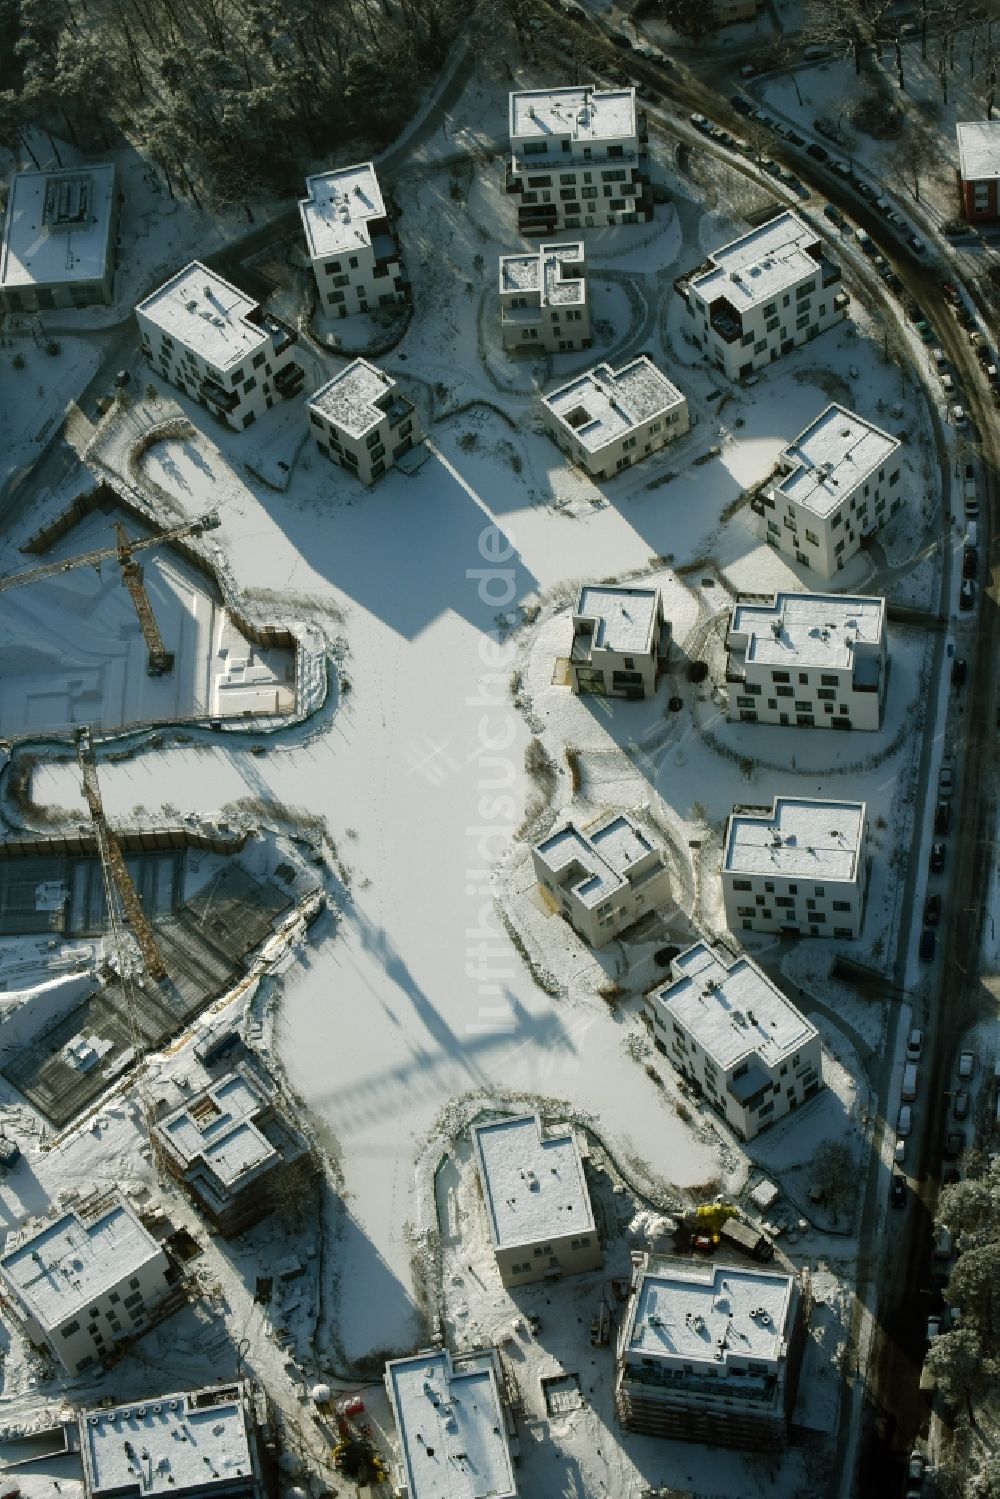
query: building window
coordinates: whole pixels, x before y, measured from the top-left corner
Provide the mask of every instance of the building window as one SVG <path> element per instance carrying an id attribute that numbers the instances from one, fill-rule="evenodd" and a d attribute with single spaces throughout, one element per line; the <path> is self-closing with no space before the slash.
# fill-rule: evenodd
<path id="1" fill-rule="evenodd" d="M 746 879 L 734 879 L 732 883 L 734 891 L 750 891 L 752 888 L 751 881 Z"/>
<path id="2" fill-rule="evenodd" d="M 68 1338 L 74 1335 L 80 1331 L 80 1324 L 78 1320 L 73 1320 L 61 1329 L 61 1333 L 64 1338 Z"/>

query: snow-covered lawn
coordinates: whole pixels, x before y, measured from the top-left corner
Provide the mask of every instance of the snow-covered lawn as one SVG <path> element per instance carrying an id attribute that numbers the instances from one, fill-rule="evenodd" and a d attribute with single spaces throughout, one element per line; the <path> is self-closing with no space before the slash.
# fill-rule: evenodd
<path id="1" fill-rule="evenodd" d="M 59 353 L 52 355 L 45 353 L 46 335 L 39 334 L 37 343 L 26 328 L 12 334 L 0 356 L 0 408 L 3 412 L 3 440 L 0 446 L 0 493 L 16 474 L 37 459 L 46 441 L 62 424 L 67 406 L 88 382 L 101 361 L 101 340 L 95 337 L 58 337 Z M 23 368 L 15 367 L 15 358 L 24 359 Z"/>

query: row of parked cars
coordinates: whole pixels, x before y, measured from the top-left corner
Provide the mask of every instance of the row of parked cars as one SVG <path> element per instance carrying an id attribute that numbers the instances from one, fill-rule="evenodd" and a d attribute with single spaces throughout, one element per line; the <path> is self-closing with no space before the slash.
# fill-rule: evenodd
<path id="1" fill-rule="evenodd" d="M 725 147 L 751 158 L 757 158 L 756 148 L 745 139 L 732 133 L 698 112 L 690 115 L 691 124 L 702 133 Z M 801 198 L 809 198 L 809 191 L 792 171 L 769 157 L 761 156 L 758 162 L 759 168 L 768 175 L 780 180 Z M 797 142 L 802 143 L 802 138 L 791 133 Z"/>
<path id="2" fill-rule="evenodd" d="M 924 1032 L 920 1027 L 913 1027 L 908 1038 L 894 1153 L 894 1167 L 901 1167 L 905 1159 L 907 1143 L 913 1128 L 912 1107 L 919 1092 L 919 1067 L 924 1045 Z M 965 1129 L 959 1127 L 968 1119 L 971 1107 L 971 1089 L 964 1085 L 971 1082 L 975 1069 L 975 1054 L 969 1050 L 960 1054 L 957 1072 L 959 1086 L 953 1091 L 951 1118 L 946 1126 L 943 1142 L 943 1153 L 947 1161 L 954 1163 L 966 1148 Z M 894 1207 L 905 1207 L 907 1193 L 905 1176 L 897 1168 L 892 1174 L 890 1200 Z M 945 1168 L 944 1177 L 945 1182 L 958 1180 L 958 1169 L 952 1165 Z"/>

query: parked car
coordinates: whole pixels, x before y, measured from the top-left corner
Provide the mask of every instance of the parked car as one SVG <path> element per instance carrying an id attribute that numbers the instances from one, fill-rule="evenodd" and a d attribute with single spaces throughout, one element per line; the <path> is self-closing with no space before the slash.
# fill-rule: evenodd
<path id="1" fill-rule="evenodd" d="M 969 612 L 974 609 L 976 594 L 974 580 L 967 578 L 963 578 L 960 588 L 959 601 L 959 607 L 962 612 Z"/>
<path id="2" fill-rule="evenodd" d="M 926 963 L 933 962 L 936 950 L 936 934 L 933 928 L 927 926 L 922 930 L 919 945 L 919 961 Z"/>
<path id="3" fill-rule="evenodd" d="M 969 1081 L 973 1076 L 974 1071 L 975 1057 L 973 1052 L 964 1052 L 959 1056 L 958 1071 L 958 1076 L 961 1081 Z"/>
<path id="4" fill-rule="evenodd" d="M 898 1116 L 897 1127 L 897 1137 L 905 1140 L 912 1133 L 912 1114 L 910 1105 L 904 1103 L 900 1108 Z"/>
<path id="5" fill-rule="evenodd" d="M 914 233 L 911 233 L 908 238 L 908 244 L 915 254 L 922 256 L 926 253 L 926 245 L 923 239 Z"/>
<path id="6" fill-rule="evenodd" d="M 915 325 L 915 329 L 922 341 L 926 344 L 930 344 L 933 340 L 935 335 L 929 324 L 923 319 L 919 319 Z"/>
<path id="7" fill-rule="evenodd" d="M 964 685 L 967 675 L 967 663 L 965 658 L 955 658 L 952 665 L 951 674 L 951 681 L 953 686 L 960 687 Z"/>
<path id="8" fill-rule="evenodd" d="M 945 764 L 940 767 L 938 779 L 938 794 L 941 799 L 950 799 L 954 794 L 954 770 L 950 764 Z"/>
<path id="9" fill-rule="evenodd" d="M 890 1193 L 891 1204 L 895 1208 L 903 1208 L 906 1204 L 906 1180 L 901 1176 L 893 1172 Z"/>
<path id="10" fill-rule="evenodd" d="M 845 179 L 850 179 L 853 175 L 851 166 L 846 162 L 842 160 L 837 160 L 832 163 L 832 170 Z"/>
<path id="11" fill-rule="evenodd" d="M 902 1164 L 905 1157 L 906 1143 L 905 1139 L 898 1138 L 895 1143 L 893 1159 L 895 1164 Z"/>
<path id="12" fill-rule="evenodd" d="M 949 416 L 952 423 L 957 427 L 962 428 L 966 426 L 968 420 L 963 406 L 959 404 L 953 404 L 949 409 Z"/>
<path id="13" fill-rule="evenodd" d="M 957 1159 L 964 1149 L 966 1141 L 964 1132 L 959 1130 L 948 1130 L 945 1135 L 943 1151 L 945 1158 L 951 1160 Z"/>
<path id="14" fill-rule="evenodd" d="M 842 215 L 835 205 L 828 203 L 823 208 L 824 215 L 839 227 L 842 227 L 845 221 Z"/>
<path id="15" fill-rule="evenodd" d="M 931 873 L 942 873 L 945 863 L 945 845 L 939 841 L 932 844 L 929 863 Z"/>
<path id="16" fill-rule="evenodd" d="M 939 893 L 932 892 L 927 895 L 924 906 L 923 920 L 926 927 L 935 927 L 940 923 L 941 907 L 941 898 Z"/>
<path id="17" fill-rule="evenodd" d="M 916 1062 L 920 1060 L 923 1048 L 924 1034 L 922 1029 L 918 1027 L 912 1027 L 909 1034 L 906 1051 L 907 1060 Z"/>
<path id="18" fill-rule="evenodd" d="M 937 803 L 935 811 L 934 828 L 935 835 L 944 836 L 948 834 L 950 826 L 951 808 L 949 802 L 942 800 Z"/>
<path id="19" fill-rule="evenodd" d="M 970 1094 L 969 1089 L 958 1089 L 955 1094 L 953 1105 L 953 1115 L 955 1119 L 961 1121 L 966 1119 L 968 1115 L 970 1103 Z"/>
<path id="20" fill-rule="evenodd" d="M 732 107 L 738 114 L 746 116 L 750 114 L 753 107 L 751 103 L 741 95 L 733 95 L 729 101 Z"/>
<path id="21" fill-rule="evenodd" d="M 949 372 L 942 372 L 940 376 L 943 391 L 948 396 L 954 395 L 956 388 L 954 378 Z"/>
<path id="22" fill-rule="evenodd" d="M 826 149 L 817 143 L 811 143 L 806 148 L 806 153 L 815 160 L 823 164 L 829 160 L 829 154 Z"/>
<path id="23" fill-rule="evenodd" d="M 942 1320 L 940 1314 L 932 1314 L 927 1318 L 926 1333 L 926 1340 L 929 1345 L 935 1341 L 940 1335 L 942 1330 Z"/>
<path id="24" fill-rule="evenodd" d="M 978 570 L 978 556 L 977 547 L 970 545 L 965 545 L 963 549 L 963 578 L 967 580 L 976 578 Z"/>

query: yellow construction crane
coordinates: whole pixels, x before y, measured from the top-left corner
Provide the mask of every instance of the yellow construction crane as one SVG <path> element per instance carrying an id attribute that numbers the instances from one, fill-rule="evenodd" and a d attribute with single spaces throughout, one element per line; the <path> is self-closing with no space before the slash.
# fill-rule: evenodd
<path id="1" fill-rule="evenodd" d="M 76 731 L 77 756 L 83 779 L 83 793 L 87 801 L 96 836 L 104 881 L 109 923 L 117 943 L 121 948 L 122 942 L 116 904 L 116 895 L 139 946 L 147 974 L 156 981 L 166 978 L 166 969 L 118 843 L 107 823 L 100 791 L 90 726 L 82 725 Z M 123 972 L 127 965 L 121 952 Z"/>
<path id="2" fill-rule="evenodd" d="M 174 654 L 166 650 L 144 585 L 142 566 L 133 559 L 135 553 L 187 536 L 197 536 L 220 525 L 218 513 L 213 511 L 166 530 L 153 537 L 129 539 L 121 522 L 115 522 L 116 546 L 98 549 L 70 558 L 0 577 L 0 592 L 61 574 L 80 566 L 91 565 L 99 569 L 102 562 L 116 558 L 121 568 L 122 579 L 134 604 L 148 652 L 148 674 L 158 676 L 173 670 Z"/>

